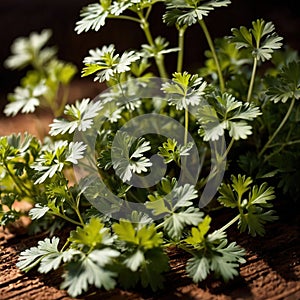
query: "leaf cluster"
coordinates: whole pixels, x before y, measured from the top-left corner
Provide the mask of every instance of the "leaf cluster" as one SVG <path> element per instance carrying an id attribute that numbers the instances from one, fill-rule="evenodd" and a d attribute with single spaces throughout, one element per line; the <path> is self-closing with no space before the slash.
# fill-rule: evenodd
<path id="1" fill-rule="evenodd" d="M 27 38 L 19 38 L 12 46 L 12 55 L 5 63 L 11 69 L 31 68 L 13 94 L 9 95 L 10 102 L 4 110 L 7 115 L 32 112 L 39 106 L 45 105 L 53 111 L 55 118 L 50 126 L 49 135 L 42 142 L 27 134 L 23 136 L 14 134 L 0 138 L 0 213 L 1 225 L 6 225 L 25 214 L 32 218 L 31 232 L 47 231 L 49 236 L 35 246 L 21 252 L 17 266 L 25 272 L 35 268 L 42 274 L 62 269 L 62 287 L 74 298 L 87 291 L 92 286 L 109 290 L 119 286 L 132 289 L 138 285 L 155 291 L 163 287 L 164 274 L 169 268 L 168 247 L 179 247 L 189 256 L 186 266 L 186 273 L 196 284 L 212 274 L 227 281 L 238 275 L 238 267 L 245 262 L 245 250 L 225 235 L 227 228 L 236 222 L 239 231 L 249 233 L 252 237 L 265 235 L 265 224 L 278 218 L 274 210 L 275 191 L 271 183 L 295 198 L 299 167 L 299 100 L 300 70 L 298 53 L 280 50 L 282 38 L 277 35 L 273 23 L 259 19 L 253 22 L 251 28 L 232 29 L 232 36 L 212 41 L 205 20 L 212 11 L 230 4 L 228 0 L 138 0 L 132 1 L 102 0 L 82 8 L 75 30 L 78 34 L 92 30 L 99 31 L 111 19 L 121 19 L 137 23 L 145 35 L 146 41 L 138 50 L 129 49 L 119 53 L 113 44 L 91 49 L 83 61 L 82 77 L 93 75 L 95 80 L 111 87 L 94 100 L 85 98 L 66 105 L 67 95 L 57 102 L 58 91 L 63 87 L 65 91 L 76 71 L 73 65 L 57 59 L 55 49 L 45 46 L 52 33 L 48 30 L 32 34 Z M 204 65 L 192 74 L 184 69 L 184 34 L 193 24 L 201 27 L 209 45 Z M 162 19 L 168 25 L 173 25 L 178 35 L 178 45 L 174 46 L 160 35 L 152 37 L 150 13 L 157 2 L 161 2 L 166 6 Z M 211 208 L 234 211 L 235 217 L 222 227 L 213 231 L 210 228 L 211 219 L 208 213 Z M 177 65 L 169 77 L 163 59 L 169 55 L 177 55 Z M 199 207 L 199 200 L 214 190 L 219 193 L 208 207 Z M 16 211 L 15 203 L 20 200 L 28 201 L 33 205 L 29 212 Z M 200 169 L 198 173 L 188 169 L 183 177 L 181 171 L 188 163 Z M 135 117 L 154 116 L 140 127 Z M 57 237 L 61 228 L 67 224 L 70 229 L 65 237 Z M 160 123 L 153 117 L 159 115 L 164 120 L 175 120 L 178 128 L 172 122 Z M 162 79 L 154 84 L 152 78 L 157 73 Z M 222 179 L 218 168 L 227 171 Z M 196 158 L 192 155 L 195 148 L 199 150 Z M 182 128 L 182 138 L 175 134 Z M 170 136 L 162 135 L 160 131 L 169 132 Z M 260 68 L 265 61 L 270 61 L 264 68 Z M 212 186 L 216 182 L 222 182 L 221 186 Z"/>

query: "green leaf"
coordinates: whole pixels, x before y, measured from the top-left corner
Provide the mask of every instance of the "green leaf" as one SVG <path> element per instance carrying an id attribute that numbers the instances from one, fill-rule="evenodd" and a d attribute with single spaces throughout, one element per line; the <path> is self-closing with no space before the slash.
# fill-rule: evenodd
<path id="1" fill-rule="evenodd" d="M 121 55 L 115 53 L 115 48 L 113 44 L 107 46 L 103 46 L 102 49 L 97 48 L 89 51 L 90 56 L 85 57 L 83 61 L 86 67 L 83 70 L 83 77 L 91 74 L 96 73 L 95 81 L 99 79 L 99 82 L 109 81 L 111 79 L 118 79 L 119 74 L 124 73 L 130 71 L 131 64 L 137 61 L 141 58 L 140 54 L 135 51 L 126 51 Z"/>
<path id="2" fill-rule="evenodd" d="M 76 230 L 71 231 L 69 239 L 70 242 L 81 247 L 86 246 L 90 248 L 94 248 L 99 245 L 103 244 L 108 245 L 112 243 L 112 240 L 109 231 L 109 229 L 104 227 L 104 225 L 100 219 L 96 217 L 92 217 L 89 222 L 90 223 L 85 224 L 83 228 L 79 227 L 78 226 Z"/>
<path id="3" fill-rule="evenodd" d="M 197 113 L 198 121 L 200 128 L 199 134 L 203 136 L 204 141 L 212 140 L 213 141 L 217 140 L 224 134 L 224 130 L 228 130 L 229 134 L 234 140 L 245 139 L 252 134 L 252 126 L 244 121 L 251 121 L 261 114 L 259 108 L 251 104 L 235 100 L 235 97 L 226 92 L 220 95 L 213 95 L 212 100 L 213 101 L 211 105 L 204 105 L 200 106 Z"/>
<path id="4" fill-rule="evenodd" d="M 59 238 L 55 237 L 53 237 L 51 241 L 48 237 L 43 241 L 39 241 L 37 247 L 32 247 L 22 252 L 21 252 L 17 265 L 21 270 L 26 272 L 28 271 L 37 265 L 40 261 L 46 257 L 46 256 L 55 254 L 58 255 L 59 253 L 58 248 Z"/>
<path id="5" fill-rule="evenodd" d="M 234 276 L 239 275 L 237 269 L 241 263 L 245 262 L 244 256 L 246 251 L 240 247 L 234 242 L 230 243 L 227 247 L 228 242 L 225 233 L 221 231 L 216 231 L 209 235 L 205 236 L 209 228 L 210 217 L 207 217 L 206 221 L 199 225 L 199 230 L 196 228 L 192 228 L 192 236 L 185 240 L 188 244 L 193 246 L 194 251 L 193 252 L 193 257 L 188 260 L 187 263 L 186 270 L 188 274 L 196 283 L 205 279 L 212 271 L 218 276 L 221 276 L 226 281 L 233 278 Z"/>
<path id="6" fill-rule="evenodd" d="M 196 245 L 201 243 L 204 242 L 205 238 L 204 238 L 208 231 L 209 231 L 210 227 L 211 218 L 208 216 L 206 216 L 203 220 L 203 221 L 199 223 L 198 228 L 194 227 L 192 227 L 191 232 L 191 236 L 187 237 L 185 240 L 185 242 L 194 246 L 195 247 Z"/>
<path id="7" fill-rule="evenodd" d="M 114 231 L 118 236 L 121 240 L 131 243 L 138 244 L 138 239 L 136 235 L 136 231 L 133 225 L 133 224 L 126 220 L 122 219 L 118 222 L 120 223 L 114 223 L 113 225 L 113 229 Z"/>
<path id="8" fill-rule="evenodd" d="M 275 221 L 278 217 L 273 214 L 276 212 L 270 209 L 274 206 L 270 201 L 275 200 L 274 190 L 272 187 L 268 187 L 267 183 L 264 183 L 258 187 L 257 185 L 253 186 L 251 190 L 252 179 L 249 177 L 238 175 L 239 177 L 231 176 L 232 184 L 222 185 L 219 191 L 221 195 L 218 197 L 218 201 L 227 207 L 238 208 L 239 214 L 239 221 L 238 226 L 241 232 L 249 231 L 247 232 L 253 236 L 259 235 L 263 236 L 265 232 L 264 223 Z"/>
<path id="9" fill-rule="evenodd" d="M 167 11 L 163 18 L 164 22 L 165 22 L 169 25 L 173 25 L 176 23 L 181 26 L 190 26 L 194 24 L 198 21 L 201 20 L 217 7 L 227 6 L 232 2 L 229 0 L 213 0 L 205 2 L 205 4 L 201 5 L 203 1 L 199 0 L 195 1 L 175 0 L 170 0 L 172 1 L 167 1 Z"/>
<path id="10" fill-rule="evenodd" d="M 251 185 L 253 181 L 252 180 L 250 177 L 246 177 L 246 175 L 242 176 L 239 174 L 238 173 L 238 177 L 233 176 L 233 175 L 231 176 L 232 184 L 233 189 L 235 190 L 237 194 L 239 199 L 242 199 L 243 194 L 250 189 L 250 185 Z"/>
<path id="11" fill-rule="evenodd" d="M 202 219 L 203 213 L 199 211 L 199 209 L 193 207 L 193 202 L 190 200 L 196 199 L 198 196 L 194 186 L 187 184 L 183 186 L 175 187 L 170 193 L 165 196 L 162 196 L 158 198 L 149 196 L 153 201 L 146 203 L 146 207 L 153 210 L 153 215 L 164 215 L 164 220 L 162 223 L 166 232 L 171 238 L 177 240 L 181 238 L 183 228 L 187 225 L 197 225 Z"/>
<path id="12" fill-rule="evenodd" d="M 138 249 L 135 253 L 128 257 L 124 262 L 129 269 L 135 273 L 142 264 L 145 260 L 144 253 L 140 250 Z"/>
<path id="13" fill-rule="evenodd" d="M 13 94 L 9 94 L 8 98 L 10 102 L 5 106 L 4 113 L 8 116 L 15 116 L 18 112 L 25 113 L 31 113 L 35 111 L 36 107 L 40 105 L 40 99 L 48 92 L 48 88 L 43 80 L 34 86 L 16 87 Z"/>
<path id="14" fill-rule="evenodd" d="M 164 223 L 163 221 L 164 228 L 167 233 L 171 238 L 175 240 L 179 240 L 182 236 L 182 232 L 185 226 L 188 225 L 195 225 L 200 224 L 198 223 L 202 221 L 203 214 L 204 213 L 200 212 L 198 208 L 190 207 L 186 209 L 172 214 L 165 218 Z"/>
<path id="15" fill-rule="evenodd" d="M 141 45 L 143 54 L 142 56 L 145 57 L 154 57 L 160 55 L 162 55 L 173 52 L 177 52 L 179 49 L 180 48 L 175 48 L 167 49 L 169 42 L 164 38 L 159 36 L 155 38 L 154 43 L 153 45 L 143 44 Z"/>
<path id="16" fill-rule="evenodd" d="M 30 64 L 39 66 L 43 65 L 53 58 L 57 51 L 53 48 L 47 47 L 42 49 L 48 41 L 52 35 L 52 31 L 48 29 L 44 29 L 40 34 L 36 32 L 32 32 L 28 37 L 20 37 L 15 40 L 11 47 L 12 55 L 5 60 L 5 66 L 11 69 L 22 69 Z"/>
<path id="17" fill-rule="evenodd" d="M 47 273 L 51 271 L 51 270 L 55 270 L 58 269 L 62 262 L 66 263 L 72 260 L 74 256 L 80 255 L 82 253 L 81 252 L 75 249 L 69 249 L 62 252 L 54 252 L 54 251 L 43 257 L 40 263 L 38 270 L 41 273 Z"/>
<path id="18" fill-rule="evenodd" d="M 210 272 L 210 264 L 209 260 L 205 257 L 191 257 L 187 262 L 186 267 L 186 271 L 191 278 L 192 278 L 194 282 L 199 282 L 204 280 Z"/>
<path id="19" fill-rule="evenodd" d="M 162 85 L 162 89 L 167 96 L 168 101 L 170 105 L 175 105 L 177 110 L 181 110 L 186 109 L 190 106 L 195 106 L 199 105 L 205 93 L 205 89 L 207 84 L 203 79 L 198 77 L 198 75 L 192 75 L 187 72 L 180 73 L 174 72 L 172 82 L 167 82 Z"/>
<path id="20" fill-rule="evenodd" d="M 163 242 L 162 237 L 162 233 L 157 233 L 156 229 L 154 224 L 149 225 L 145 225 L 139 228 L 135 227 L 132 223 L 127 220 L 122 220 L 118 223 L 113 224 L 113 230 L 118 236 L 120 240 L 128 242 L 137 245 L 145 250 L 154 248 L 160 246 Z"/>
<path id="21" fill-rule="evenodd" d="M 189 144 L 183 146 L 181 145 L 177 145 L 177 140 L 168 138 L 166 142 L 164 142 L 162 146 L 158 148 L 159 150 L 158 155 L 162 156 L 164 158 L 164 162 L 167 164 L 173 161 L 175 161 L 178 166 L 180 166 L 180 160 L 181 156 L 188 156 L 189 154 L 189 150 L 193 147 L 193 143 L 187 143 Z"/>
<path id="22" fill-rule="evenodd" d="M 109 13 L 109 11 L 100 4 L 98 3 L 92 3 L 82 9 L 80 15 L 82 18 L 81 20 L 76 22 L 76 24 L 75 31 L 79 34 L 83 32 L 86 32 L 91 29 L 97 31 L 103 26 L 105 25 L 105 21 Z"/>
<path id="23" fill-rule="evenodd" d="M 159 289 L 163 288 L 164 276 L 163 278 L 162 273 L 169 270 L 168 257 L 161 248 L 155 248 L 147 251 L 145 258 L 145 262 L 142 267 L 140 273 L 141 283 L 143 287 L 150 286 L 153 291 L 157 291 Z"/>
<path id="24" fill-rule="evenodd" d="M 240 263 L 243 263 L 247 261 L 243 257 L 245 254 L 245 250 L 241 248 L 234 242 L 230 243 L 226 248 L 227 242 L 225 239 L 215 250 L 217 251 L 218 255 L 213 255 L 211 263 L 211 270 L 222 277 L 226 282 L 239 274 L 237 269 Z"/>
<path id="25" fill-rule="evenodd" d="M 279 49 L 282 45 L 281 41 L 283 37 L 280 37 L 274 32 L 275 28 L 271 21 L 266 23 L 263 19 L 259 19 L 252 22 L 253 28 L 249 29 L 243 26 L 238 29 L 232 29 L 233 36 L 231 37 L 231 41 L 235 44 L 238 49 L 245 48 L 250 51 L 253 57 L 263 62 L 271 59 L 274 51 L 275 50 Z"/>
<path id="26" fill-rule="evenodd" d="M 91 128 L 94 122 L 94 119 L 99 113 L 103 108 L 103 105 L 98 101 L 91 101 L 88 97 L 80 101 L 76 101 L 75 106 L 74 104 L 70 105 L 66 105 L 64 112 L 68 119 L 54 119 L 53 123 L 50 126 L 50 135 L 55 136 L 59 134 L 72 133 L 76 130 L 85 132 L 87 129 Z"/>
<path id="27" fill-rule="evenodd" d="M 249 198 L 249 205 L 258 205 L 266 207 L 269 206 L 268 200 L 269 201 L 275 199 L 274 189 L 273 187 L 269 187 L 268 188 L 267 183 L 263 183 L 260 187 L 256 186 L 253 187 Z"/>
<path id="28" fill-rule="evenodd" d="M 114 138 L 114 142 L 112 148 L 112 161 L 113 167 L 116 173 L 121 179 L 124 182 L 128 182 L 132 177 L 134 173 L 139 174 L 143 173 L 148 171 L 148 168 L 152 166 L 150 159 L 144 156 L 145 152 L 151 149 L 150 142 L 142 138 L 137 139 L 137 142 L 134 142 L 135 138 L 130 136 L 125 132 L 118 132 Z M 129 148 L 133 148 L 132 150 Z"/>
<path id="29" fill-rule="evenodd" d="M 30 216 L 32 220 L 37 219 L 39 219 L 43 217 L 50 209 L 48 206 L 42 206 L 41 204 L 37 203 L 34 208 L 32 208 L 29 212 L 29 216 Z"/>
<path id="30" fill-rule="evenodd" d="M 266 93 L 272 102 L 273 101 L 275 103 L 280 102 L 284 103 L 293 98 L 300 99 L 300 61 L 292 61 L 282 68 L 280 72 L 276 78 L 272 79 L 271 84 Z"/>
<path id="31" fill-rule="evenodd" d="M 239 227 L 241 232 L 249 231 L 248 232 L 249 234 L 254 237 L 258 235 L 260 236 L 264 236 L 265 234 L 265 230 L 264 225 L 268 222 L 272 222 L 278 219 L 278 218 L 275 214 L 275 210 L 264 210 L 260 207 L 259 207 L 252 206 L 248 208 L 248 212 L 244 214 L 241 215 L 240 220 L 238 225 Z"/>
<path id="32" fill-rule="evenodd" d="M 79 260 L 68 263 L 67 268 L 67 273 L 63 274 L 64 281 L 61 285 L 62 289 L 68 288 L 68 292 L 71 296 L 75 297 L 79 295 L 83 292 L 88 290 L 89 285 L 93 285 L 99 288 L 103 288 L 107 290 L 115 288 L 116 282 L 114 278 L 117 274 L 103 268 L 103 262 L 111 262 L 111 260 L 119 255 L 117 251 L 110 249 L 103 249 L 101 250 L 95 250 L 88 255 L 87 256 L 83 255 Z"/>

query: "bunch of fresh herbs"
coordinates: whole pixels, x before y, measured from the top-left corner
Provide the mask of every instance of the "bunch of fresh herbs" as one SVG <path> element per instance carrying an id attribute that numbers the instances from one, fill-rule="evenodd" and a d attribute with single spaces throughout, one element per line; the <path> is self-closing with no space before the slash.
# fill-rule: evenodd
<path id="1" fill-rule="evenodd" d="M 276 34 L 274 23 L 260 19 L 253 21 L 251 26 L 232 29 L 231 35 L 213 41 L 205 22 L 211 11 L 230 5 L 230 0 L 151 0 L 121 1 L 100 0 L 83 8 L 75 29 L 78 34 L 91 30 L 99 31 L 111 18 L 135 22 L 145 34 L 145 42 L 140 49 L 119 53 L 113 44 L 90 50 L 84 61 L 82 76 L 93 75 L 95 81 L 107 83 L 109 90 L 100 96 L 100 101 L 84 99 L 66 105 L 67 95 L 58 103 L 57 94 L 61 86 L 65 90 L 76 71 L 75 66 L 56 59 L 54 48 L 45 47 L 51 32 L 32 33 L 29 38 L 20 38 L 12 45 L 12 55 L 5 62 L 12 70 L 32 66 L 21 83 L 10 96 L 4 112 L 9 116 L 34 111 L 36 107 L 45 105 L 51 109 L 56 117 L 50 127 L 49 135 L 43 142 L 30 135 L 14 134 L 0 138 L 1 225 L 7 225 L 26 213 L 14 209 L 15 201 L 26 200 L 34 204 L 28 215 L 32 218 L 31 231 L 48 231 L 50 236 L 33 247 L 22 252 L 17 265 L 24 272 L 36 267 L 41 274 L 64 267 L 62 287 L 72 296 L 78 296 L 93 286 L 109 290 L 118 285 L 125 288 L 141 285 L 156 290 L 163 287 L 163 274 L 169 269 L 167 247 L 178 247 L 187 253 L 186 273 L 196 283 L 206 279 L 211 272 L 227 281 L 238 275 L 238 268 L 245 260 L 245 250 L 235 243 L 227 240 L 226 229 L 236 223 L 239 232 L 246 232 L 254 237 L 265 233 L 264 225 L 277 219 L 273 206 L 276 191 L 269 184 L 275 184 L 279 194 L 296 199 L 298 174 L 300 133 L 299 129 L 300 65 L 298 54 L 288 49 L 282 49 L 282 38 Z M 153 113 L 171 118 L 181 123 L 185 130 L 182 141 L 154 132 L 140 136 L 119 131 L 123 125 L 137 117 Z M 184 36 L 191 26 L 200 26 L 209 46 L 205 62 L 194 75 L 184 68 Z M 170 48 L 167 40 L 162 36 L 152 37 L 149 17 L 158 2 L 166 6 L 162 18 L 166 26 L 173 26 L 178 34 L 178 44 Z M 200 154 L 202 171 L 194 184 L 181 182 L 179 174 L 195 146 L 201 149 L 212 149 L 211 145 L 222 143 L 223 147 Z M 209 172 L 211 162 L 227 170 L 215 197 L 205 207 L 199 207 L 199 200 L 206 186 L 219 172 Z M 135 186 L 132 179 L 138 177 L 144 178 L 153 171 L 154 155 L 164 165 L 164 173 L 160 181 L 147 188 Z M 166 101 L 147 97 L 134 98 L 138 91 L 150 85 L 154 75 L 162 78 L 160 90 Z M 219 229 L 211 229 L 213 211 L 219 209 L 231 211 L 236 215 Z M 177 55 L 177 65 L 170 77 L 164 64 L 164 55 Z M 74 175 L 75 166 L 85 167 L 86 175 L 77 180 Z M 60 238 L 55 235 L 62 226 L 69 228 L 69 236 Z M 96 183 L 89 169 L 101 176 L 102 184 Z M 138 203 L 141 211 L 131 209 Z M 131 97 L 135 100 L 123 102 Z M 108 195 L 107 190 L 117 198 Z"/>

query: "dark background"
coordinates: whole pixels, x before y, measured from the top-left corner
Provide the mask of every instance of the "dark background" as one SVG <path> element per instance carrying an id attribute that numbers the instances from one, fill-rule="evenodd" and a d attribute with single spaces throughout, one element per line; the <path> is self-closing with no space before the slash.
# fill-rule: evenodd
<path id="1" fill-rule="evenodd" d="M 82 7 L 97 1 L 93 0 L 54 0 L 50 1 L 32 0 L 0 0 L 0 91 L 2 96 L 11 91 L 18 85 L 22 72 L 6 70 L 3 66 L 3 62 L 10 54 L 10 46 L 15 38 L 28 35 L 33 31 L 40 31 L 45 28 L 53 29 L 53 36 L 49 45 L 57 45 L 59 58 L 75 63 L 80 70 L 82 66 L 82 60 L 87 54 L 89 49 L 112 43 L 116 45 L 118 52 L 130 48 L 139 48 L 141 42 L 145 43 L 145 39 L 138 25 L 128 21 L 108 20 L 106 26 L 98 32 L 90 32 L 77 35 L 74 31 L 75 23 L 79 18 L 79 13 Z M 225 8 L 215 9 L 205 20 L 213 38 L 230 34 L 231 27 L 238 27 L 242 25 L 250 27 L 252 21 L 261 18 L 274 23 L 278 34 L 284 37 L 284 43 L 289 45 L 293 48 L 299 50 L 300 46 L 299 32 L 300 24 L 300 1 L 294 0 L 281 1 L 277 0 L 232 0 L 232 4 Z M 189 69 L 202 64 L 204 50 L 208 48 L 200 26 L 195 25 L 187 31 L 186 40 L 185 66 Z M 159 35 L 166 36 L 171 42 L 171 46 L 176 46 L 176 30 L 163 24 L 160 18 L 160 13 L 164 11 L 163 5 L 158 4 L 153 12 L 152 21 L 152 28 L 153 36 Z M 167 59 L 167 69 L 172 73 L 175 69 L 175 57 L 171 54 Z"/>

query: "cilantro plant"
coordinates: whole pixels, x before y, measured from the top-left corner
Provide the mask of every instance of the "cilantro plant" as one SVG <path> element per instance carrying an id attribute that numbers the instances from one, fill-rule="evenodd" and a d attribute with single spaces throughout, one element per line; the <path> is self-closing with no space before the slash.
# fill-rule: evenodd
<path id="1" fill-rule="evenodd" d="M 83 8 L 75 28 L 78 35 L 91 30 L 100 31 L 111 18 L 135 22 L 145 35 L 145 41 L 139 49 L 121 52 L 112 44 L 91 49 L 83 61 L 82 76 L 93 76 L 95 81 L 107 84 L 108 89 L 99 95 L 97 101 L 86 98 L 66 105 L 64 96 L 61 102 L 56 101 L 58 89 L 68 84 L 75 73 L 75 66 L 56 60 L 54 48 L 44 47 L 51 32 L 32 33 L 29 38 L 19 38 L 12 46 L 13 55 L 6 60 L 6 65 L 11 68 L 32 67 L 13 94 L 8 97 L 13 101 L 4 108 L 7 115 L 32 112 L 41 104 L 51 108 L 55 116 L 48 135 L 43 142 L 30 135 L 14 134 L 0 138 L 1 225 L 6 225 L 27 213 L 32 219 L 31 232 L 46 231 L 50 235 L 35 246 L 21 252 L 17 266 L 26 273 L 35 267 L 41 274 L 64 268 L 61 287 L 75 297 L 87 291 L 91 285 L 108 290 L 118 286 L 129 288 L 140 286 L 154 290 L 163 288 L 164 274 L 169 268 L 166 248 L 178 247 L 187 254 L 186 274 L 196 283 L 205 280 L 210 273 L 227 281 L 238 275 L 240 264 L 245 263 L 245 250 L 225 234 L 233 224 L 239 232 L 263 237 L 266 223 L 274 221 L 278 218 L 274 209 L 275 195 L 297 199 L 300 151 L 299 111 L 300 65 L 298 53 L 282 46 L 282 38 L 278 36 L 272 22 L 258 19 L 247 27 L 234 28 L 227 36 L 213 40 L 206 25 L 206 19 L 216 9 L 223 9 L 230 4 L 230 0 L 167 0 L 105 1 L 100 0 Z M 184 64 L 185 33 L 192 26 L 199 26 L 207 40 L 206 62 L 192 75 Z M 149 18 L 158 1 L 165 6 L 162 18 L 166 26 L 173 26 L 178 35 L 178 44 L 171 46 L 165 37 L 152 35 Z M 215 211 L 221 209 L 235 215 L 216 230 Z M 165 55 L 177 55 L 176 68 L 168 75 L 164 63 Z M 207 193 L 206 186 L 215 182 L 223 182 L 212 186 L 216 193 L 211 196 L 210 202 L 203 205 L 198 201 Z M 18 211 L 13 204 L 21 200 L 32 202 L 32 208 L 28 213 Z M 145 120 L 152 132 L 144 132 L 145 128 L 134 123 L 141 116 L 152 116 Z M 69 230 L 66 236 L 57 237 L 62 226 Z M 152 84 L 155 76 L 161 77 L 158 88 Z M 155 97 L 146 91 L 156 89 Z M 166 122 L 158 123 L 157 115 Z M 226 168 L 225 176 L 218 171 Z M 152 176 L 160 180 L 147 181 Z M 181 177 L 181 170 L 185 168 L 185 174 Z M 195 171 L 186 166 L 196 166 Z M 167 137 L 160 130 L 170 133 Z M 170 120 L 175 120 L 178 128 Z"/>
<path id="2" fill-rule="evenodd" d="M 73 64 L 59 60 L 56 56 L 57 51 L 55 47 L 51 47 L 45 46 L 52 34 L 51 30 L 45 29 L 40 34 L 36 32 L 31 33 L 29 37 L 20 37 L 15 40 L 11 47 L 12 53 L 5 62 L 5 66 L 12 70 L 18 69 L 19 70 L 26 68 L 28 70 L 24 78 L 21 79 L 21 85 L 15 88 L 14 92 L 8 95 L 8 100 L 11 102 L 5 106 L 4 113 L 8 116 L 14 116 L 18 113 L 31 113 L 35 111 L 37 107 L 48 108 L 56 116 L 60 116 L 68 99 L 68 85 L 78 70 Z M 59 91 L 63 90 L 63 95 L 60 100 Z"/>

